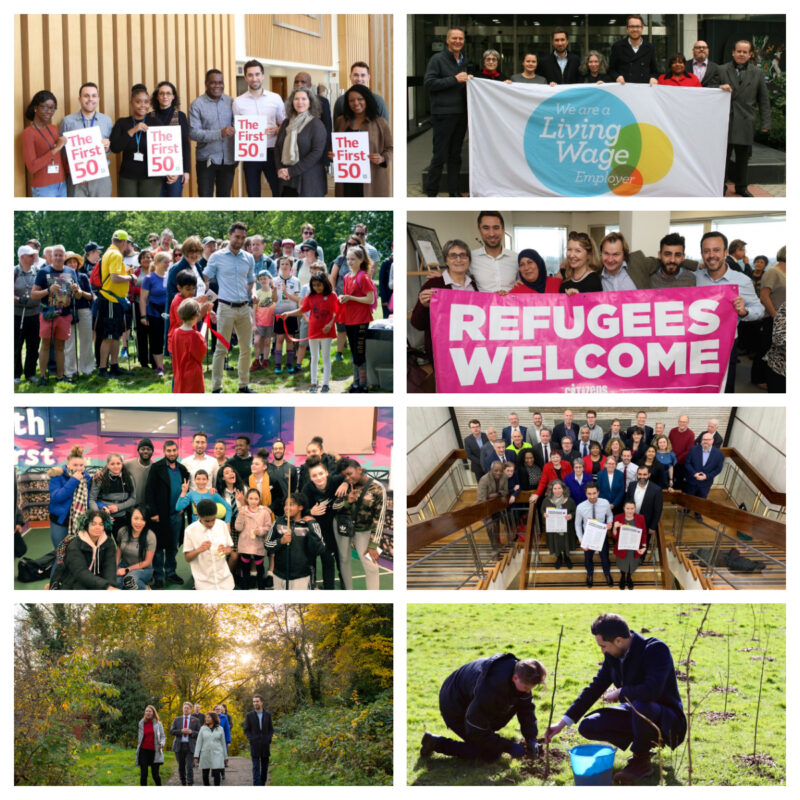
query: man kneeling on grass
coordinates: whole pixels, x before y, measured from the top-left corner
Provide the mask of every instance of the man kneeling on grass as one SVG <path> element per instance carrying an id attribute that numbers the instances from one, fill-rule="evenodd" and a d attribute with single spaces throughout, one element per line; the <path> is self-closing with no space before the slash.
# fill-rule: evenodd
<path id="1" fill-rule="evenodd" d="M 601 708 L 586 716 L 578 727 L 579 733 L 589 740 L 607 742 L 623 750 L 631 748 L 632 756 L 624 769 L 615 774 L 614 783 L 630 785 L 653 774 L 650 751 L 653 746 L 659 744 L 656 725 L 663 743 L 674 749 L 682 743 L 686 734 L 686 720 L 678 688 L 672 655 L 667 645 L 655 638 L 646 639 L 630 630 L 625 620 L 617 614 L 602 614 L 593 621 L 591 630 L 604 656 L 603 664 L 590 685 L 586 687 L 559 722 L 547 729 L 545 738 L 548 743 L 564 728 L 578 722 L 601 696 L 606 703 L 622 703 L 611 708 Z"/>
<path id="2" fill-rule="evenodd" d="M 446 726 L 459 736 L 463 742 L 425 732 L 422 739 L 420 754 L 424 758 L 436 752 L 469 760 L 492 760 L 507 752 L 514 758 L 528 757 L 535 758 L 538 754 L 537 736 L 538 730 L 531 690 L 545 680 L 546 670 L 540 662 L 532 659 L 518 660 L 511 652 L 474 660 L 459 668 L 447 678 L 441 688 L 439 696 L 441 714 Z M 526 746 L 502 737 L 496 733 L 507 725 L 515 715 L 518 720 Z"/>

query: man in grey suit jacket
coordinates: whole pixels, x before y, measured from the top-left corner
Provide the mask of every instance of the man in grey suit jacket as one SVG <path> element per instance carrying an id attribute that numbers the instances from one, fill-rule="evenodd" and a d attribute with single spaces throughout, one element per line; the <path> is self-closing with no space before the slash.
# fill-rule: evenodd
<path id="1" fill-rule="evenodd" d="M 472 433 L 464 438 L 464 447 L 471 470 L 475 476 L 476 481 L 480 481 L 485 472 L 481 464 L 481 448 L 490 441 L 485 434 L 481 432 L 481 424 L 477 419 L 473 419 L 469 421 L 470 432 Z"/>
<path id="2" fill-rule="evenodd" d="M 192 703 L 187 702 L 183 703 L 183 715 L 175 718 L 171 724 L 169 732 L 174 738 L 172 748 L 178 764 L 180 781 L 182 785 L 193 786 L 193 761 L 196 742 L 201 726 L 200 721 L 192 714 L 193 708 Z"/>
<path id="3" fill-rule="evenodd" d="M 704 41 L 700 40 L 693 45 L 693 58 L 686 63 L 685 72 L 690 74 L 694 74 L 699 78 L 703 88 L 719 88 L 720 84 L 719 69 L 719 65 L 708 60 L 709 50 L 708 44 Z"/>
<path id="4" fill-rule="evenodd" d="M 753 197 L 748 188 L 748 161 L 754 139 L 757 109 L 760 113 L 760 131 L 767 132 L 771 125 L 771 116 L 768 92 L 762 71 L 755 65 L 751 63 L 752 49 L 751 41 L 741 40 L 735 43 L 732 55 L 732 61 L 720 67 L 720 88 L 732 93 L 730 111 L 726 165 L 726 174 L 733 179 L 736 193 L 744 197 Z M 735 155 L 735 162 L 731 162 L 731 154 Z"/>

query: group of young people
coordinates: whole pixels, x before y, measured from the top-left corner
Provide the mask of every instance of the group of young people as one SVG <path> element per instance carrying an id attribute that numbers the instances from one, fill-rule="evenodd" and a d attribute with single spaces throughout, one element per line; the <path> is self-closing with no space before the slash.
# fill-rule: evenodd
<path id="1" fill-rule="evenodd" d="M 300 373 L 309 354 L 309 391 L 331 391 L 332 360 L 343 361 L 348 345 L 353 367 L 352 392 L 367 392 L 366 336 L 380 300 L 384 317 L 392 314 L 393 260 L 391 252 L 385 260 L 367 240 L 367 226 L 359 221 L 328 266 L 310 223 L 302 225 L 302 239 L 274 238 L 268 243 L 262 234 L 249 235 L 246 223 L 233 222 L 225 241 L 193 234 L 178 244 L 170 229 L 148 234 L 148 247 L 139 247 L 125 229 L 113 232 L 106 251 L 95 241 L 87 242 L 81 255 L 59 244 L 44 247 L 34 238 L 19 247 L 14 276 L 15 341 L 15 382 L 35 380 L 38 359 L 40 386 L 47 385 L 52 366 L 58 381 L 76 382 L 87 376 L 120 377 L 127 373 L 120 363 L 135 346 L 139 365 L 159 381 L 171 365 L 174 393 L 205 392 L 205 362 L 209 348 L 212 352 L 212 392 L 221 392 L 226 354 L 238 343 L 238 392 L 251 393 L 250 374 L 260 370 L 259 383 L 267 381 L 267 373 Z"/>
<path id="2" fill-rule="evenodd" d="M 598 423 L 596 410 L 587 410 L 585 424 L 576 423 L 571 409 L 563 412 L 563 420 L 552 427 L 545 426 L 541 412 L 534 412 L 531 425 L 521 425 L 518 414 L 512 412 L 500 435 L 494 426 L 483 432 L 479 419 L 469 420 L 470 434 L 464 437 L 464 448 L 472 471 L 478 482 L 477 503 L 501 498 L 512 510 L 521 492 L 528 492 L 528 503 L 514 510 L 534 514 L 533 532 L 544 532 L 549 552 L 556 557 L 555 568 L 572 568 L 571 552 L 583 550 L 587 586 L 593 587 L 595 551 L 599 556 L 603 573 L 609 586 L 613 585 L 608 547 L 613 543 L 620 589 L 633 589 L 633 574 L 643 562 L 663 513 L 664 493 L 682 492 L 705 499 L 724 464 L 718 420 L 709 419 L 706 430 L 697 436 L 689 427 L 689 416 L 680 415 L 677 426 L 666 432 L 663 421 L 648 426 L 646 411 L 636 413 L 636 423 L 624 430 L 618 417 L 612 420 L 607 431 Z M 607 534 L 598 549 L 584 544 L 584 535 L 599 523 Z M 639 530 L 636 546 L 621 546 L 622 528 Z M 499 547 L 499 528 L 493 520 L 489 531 L 495 545 Z"/>
<path id="3" fill-rule="evenodd" d="M 355 460 L 325 452 L 322 439 L 316 436 L 306 447 L 306 460 L 298 467 L 285 459 L 286 443 L 276 439 L 270 450 L 262 448 L 251 454 L 249 436 L 236 436 L 234 455 L 228 456 L 226 440 L 217 440 L 209 453 L 207 433 L 197 432 L 192 439 L 192 454 L 180 460 L 178 444 L 173 440 L 163 441 L 163 458 L 154 461 L 154 443 L 147 437 L 138 442 L 137 457 L 125 460 L 118 454 L 109 454 L 103 467 L 90 476 L 82 448 L 74 446 L 65 462 L 48 472 L 50 533 L 55 553 L 49 589 L 141 590 L 185 583 L 177 573 L 179 549 L 189 564 L 195 589 L 291 589 L 336 588 L 336 572 L 342 589 L 353 589 L 352 551 L 355 547 L 365 574 L 366 589 L 379 589 L 379 558 L 387 508 L 387 490 Z M 317 581 L 317 561 L 321 561 L 321 581 Z"/>
<path id="4" fill-rule="evenodd" d="M 110 197 L 113 191 L 110 176 L 73 184 L 65 155 L 66 133 L 98 126 L 106 153 L 121 154 L 116 193 L 124 197 L 181 197 L 192 177 L 192 151 L 189 142 L 195 142 L 195 172 L 199 197 L 230 197 L 238 164 L 235 143 L 235 116 L 257 116 L 266 119 L 267 157 L 262 161 L 242 162 L 247 195 L 260 198 L 263 173 L 273 197 L 322 197 L 328 192 L 328 170 L 333 158 L 331 132 L 360 132 L 369 134 L 370 183 L 336 183 L 337 197 L 379 197 L 391 195 L 388 167 L 392 157 L 393 143 L 388 111 L 384 99 L 369 89 L 370 71 L 367 62 L 355 61 L 350 70 L 351 86 L 336 101 L 332 110 L 323 85 L 313 86 L 310 73 L 298 72 L 294 77 L 292 90 L 286 98 L 264 88 L 264 64 L 252 58 L 243 65 L 243 74 L 249 90 L 235 98 L 225 94 L 224 74 L 216 68 L 205 73 L 205 92 L 191 103 L 187 115 L 182 109 L 176 86 L 168 80 L 160 81 L 152 93 L 140 82 L 130 89 L 129 112 L 113 121 L 99 110 L 101 93 L 96 82 L 82 83 L 78 93 L 79 109 L 63 118 L 57 128 L 54 123 L 59 101 L 49 89 L 36 92 L 25 109 L 25 118 L 31 123 L 22 132 L 22 148 L 33 197 Z M 180 127 L 182 170 L 165 178 L 148 176 L 148 128 L 171 126 Z"/>

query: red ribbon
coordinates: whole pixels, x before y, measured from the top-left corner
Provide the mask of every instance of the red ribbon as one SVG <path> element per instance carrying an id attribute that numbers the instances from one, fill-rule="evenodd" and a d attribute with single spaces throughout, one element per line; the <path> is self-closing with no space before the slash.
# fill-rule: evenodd
<path id="1" fill-rule="evenodd" d="M 204 323 L 205 327 L 210 331 L 225 348 L 229 351 L 231 350 L 231 343 L 227 340 L 213 328 L 211 327 L 210 316 L 210 311 L 206 316 Z"/>

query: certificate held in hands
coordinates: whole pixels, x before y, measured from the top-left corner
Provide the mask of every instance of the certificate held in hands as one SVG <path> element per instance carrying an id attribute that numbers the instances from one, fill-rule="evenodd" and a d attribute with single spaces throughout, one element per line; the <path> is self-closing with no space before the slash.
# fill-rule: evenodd
<path id="1" fill-rule="evenodd" d="M 637 550 L 641 547 L 642 530 L 632 525 L 621 525 L 619 529 L 618 542 L 618 550 Z"/>
<path id="2" fill-rule="evenodd" d="M 546 533 L 567 533 L 567 508 L 562 508 L 550 507 L 546 509 Z"/>
<path id="3" fill-rule="evenodd" d="M 607 530 L 605 523 L 594 519 L 590 519 L 585 522 L 584 528 L 583 539 L 581 543 L 581 547 L 596 551 L 600 551 L 604 548 Z"/>

